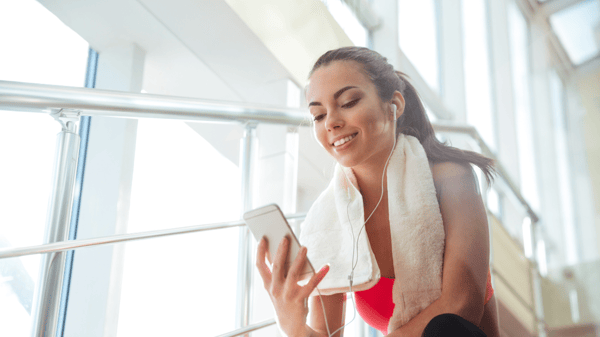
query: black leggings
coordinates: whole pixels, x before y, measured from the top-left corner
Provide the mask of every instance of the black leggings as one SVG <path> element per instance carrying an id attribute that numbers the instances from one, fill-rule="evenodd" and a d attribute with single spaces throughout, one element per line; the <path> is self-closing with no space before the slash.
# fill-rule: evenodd
<path id="1" fill-rule="evenodd" d="M 422 337 L 487 337 L 484 332 L 472 323 L 457 315 L 449 313 L 442 314 L 435 317 L 429 322 L 423 332 Z"/>

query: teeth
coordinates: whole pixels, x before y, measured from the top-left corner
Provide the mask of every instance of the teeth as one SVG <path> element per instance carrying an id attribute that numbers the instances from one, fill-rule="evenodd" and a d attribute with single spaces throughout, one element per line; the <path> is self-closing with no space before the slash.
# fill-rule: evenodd
<path id="1" fill-rule="evenodd" d="M 351 135 L 337 141 L 333 143 L 334 146 L 338 146 L 342 145 L 347 142 L 349 141 L 355 137 L 355 135 Z"/>

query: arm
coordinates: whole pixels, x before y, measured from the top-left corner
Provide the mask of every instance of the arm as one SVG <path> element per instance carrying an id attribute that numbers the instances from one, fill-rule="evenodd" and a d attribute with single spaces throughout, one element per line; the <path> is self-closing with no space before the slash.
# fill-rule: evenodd
<path id="1" fill-rule="evenodd" d="M 489 263 L 489 236 L 486 211 L 477 187 L 476 177 L 470 167 L 450 162 L 434 164 L 433 169 L 434 182 L 439 196 L 441 212 L 446 236 L 443 267 L 442 290 L 441 297 L 426 308 L 406 324 L 388 335 L 393 337 L 408 336 L 421 336 L 424 329 L 431 319 L 442 313 L 453 313 L 458 315 L 478 326 L 483 315 L 484 301 Z"/>

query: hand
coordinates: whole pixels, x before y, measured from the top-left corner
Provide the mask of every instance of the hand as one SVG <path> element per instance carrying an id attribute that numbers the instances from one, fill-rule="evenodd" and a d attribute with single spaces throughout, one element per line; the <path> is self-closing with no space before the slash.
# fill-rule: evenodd
<path id="1" fill-rule="evenodd" d="M 266 238 L 262 238 L 258 246 L 256 264 L 265 287 L 273 303 L 280 327 L 288 336 L 293 336 L 303 334 L 306 330 L 306 324 L 308 312 L 307 298 L 325 276 L 329 270 L 329 265 L 325 266 L 314 275 L 311 278 L 307 284 L 303 286 L 298 285 L 300 273 L 307 260 L 306 255 L 307 251 L 306 247 L 301 247 L 299 252 L 288 271 L 284 270 L 285 262 L 286 262 L 289 249 L 289 240 L 286 236 L 280 243 L 274 260 L 272 273 L 265 262 L 265 258 L 267 253 L 267 242 Z"/>

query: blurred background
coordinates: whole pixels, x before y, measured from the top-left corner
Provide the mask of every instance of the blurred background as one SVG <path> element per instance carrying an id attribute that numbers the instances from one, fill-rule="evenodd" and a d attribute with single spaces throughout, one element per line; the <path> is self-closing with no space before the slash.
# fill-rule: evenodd
<path id="1" fill-rule="evenodd" d="M 495 156 L 504 174 L 490 187 L 481 180 L 490 223 L 491 265 L 503 336 L 600 336 L 600 0 L 209 0 L 201 1 L 179 0 L 1 0 L 0 5 L 0 87 L 10 88 L 11 81 L 222 101 L 242 107 L 248 104 L 307 110 L 303 96 L 309 70 L 323 52 L 343 46 L 366 46 L 384 55 L 395 68 L 409 75 L 436 126 L 474 126 L 476 134 L 438 127 L 438 137 L 456 146 Z M 81 119 L 88 133 L 81 147 L 85 158 L 73 220 L 78 224 L 72 238 L 83 239 L 240 220 L 242 210 L 277 202 L 286 214 L 305 213 L 332 177 L 333 161 L 313 138 L 310 122 L 289 125 L 123 118 L 93 116 Z M 237 329 L 273 318 L 274 313 L 258 273 L 240 274 L 246 259 L 254 259 L 254 239 L 244 246 L 244 229 L 232 228 L 79 249 L 68 264 L 70 282 L 64 282 L 58 336 L 234 336 Z M 1 251 L 44 244 L 56 144 L 61 125 L 45 114 L 5 109 L 0 111 L 0 247 Z M 0 336 L 30 336 L 34 333 L 35 297 L 41 286 L 41 254 L 0 259 Z M 253 138 L 251 190 L 245 195 L 242 141 L 249 131 Z M 357 316 L 346 329 L 345 336 L 380 336 Z M 272 324 L 250 333 L 254 336 L 279 336 L 279 330 Z M 355 316 L 351 300 L 347 301 L 347 323 Z M 296 231 L 301 231 L 300 221 L 291 222 Z"/>

